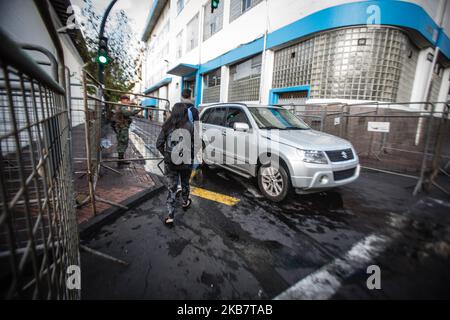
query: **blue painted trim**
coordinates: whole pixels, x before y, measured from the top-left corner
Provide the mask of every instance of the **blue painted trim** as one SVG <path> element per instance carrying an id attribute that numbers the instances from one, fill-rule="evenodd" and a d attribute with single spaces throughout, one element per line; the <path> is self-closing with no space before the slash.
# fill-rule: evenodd
<path id="1" fill-rule="evenodd" d="M 198 70 L 197 68 L 197 71 L 195 71 L 184 76 L 182 77 L 185 78 L 189 78 L 195 76 Z"/>
<path id="2" fill-rule="evenodd" d="M 268 103 L 269 105 L 273 105 L 278 103 L 279 94 L 282 93 L 290 92 L 307 91 L 307 96 L 309 99 L 310 93 L 310 85 L 301 85 L 303 86 L 298 86 L 279 88 L 271 89 L 269 92 L 269 99 Z"/>
<path id="3" fill-rule="evenodd" d="M 179 64 L 181 65 L 195 69 L 198 69 L 199 66 L 198 65 L 183 63 Z"/>
<path id="4" fill-rule="evenodd" d="M 147 98 L 142 101 L 142 106 L 148 106 L 146 107 L 150 106 L 155 107 L 158 105 L 158 100 L 154 98 Z"/>
<path id="5" fill-rule="evenodd" d="M 172 71 L 180 66 L 182 66 L 187 67 L 196 70 L 190 73 L 185 75 L 181 75 L 175 74 L 173 75 L 182 76 L 188 76 L 189 74 L 191 75 L 196 72 L 199 68 L 199 65 L 196 65 L 190 64 L 181 63 L 171 69 L 167 71 L 167 74 L 173 74 Z"/>
<path id="6" fill-rule="evenodd" d="M 344 4 L 324 9 L 307 16 L 268 34 L 267 39 L 267 48 L 270 49 L 286 43 L 306 36 L 314 33 L 331 29 L 356 25 L 365 25 L 369 16 L 367 12 L 369 6 L 374 5 L 380 7 L 381 17 L 380 25 L 390 25 L 417 30 L 430 44 L 434 45 L 438 44 L 443 54 L 450 59 L 450 39 L 437 25 L 422 7 L 412 3 L 396 0 L 379 0 L 375 1 L 363 1 Z M 224 65 L 230 64 L 260 53 L 264 50 L 264 39 L 261 37 L 249 43 L 245 44 L 199 66 L 199 72 L 203 74 L 218 68 Z M 437 41 L 433 40 L 433 33 L 438 32 L 438 36 Z"/>
<path id="7" fill-rule="evenodd" d="M 444 33 L 442 29 L 441 30 L 437 43 L 440 49 L 446 56 L 446 57 L 450 59 L 450 55 L 447 53 L 450 53 L 450 38 Z"/>
<path id="8" fill-rule="evenodd" d="M 144 94 L 147 94 L 158 89 L 163 86 L 167 84 L 171 83 L 172 79 L 171 77 L 167 77 L 156 84 L 152 86 L 151 87 L 144 90 Z"/>
<path id="9" fill-rule="evenodd" d="M 221 66 L 229 64 L 250 56 L 255 55 L 262 52 L 264 47 L 264 41 L 263 36 L 249 43 L 241 45 L 237 48 L 230 51 L 200 66 L 199 71 L 202 75 L 203 74 L 221 67 Z"/>
<path id="10" fill-rule="evenodd" d="M 433 45 L 437 45 L 432 35 L 439 30 L 438 26 L 422 7 L 412 3 L 401 1 L 385 0 L 367 1 L 349 3 L 324 9 L 277 30 L 268 35 L 267 46 L 269 48 L 275 47 L 286 42 L 317 32 L 330 29 L 354 25 L 365 25 L 370 15 L 367 13 L 370 6 L 375 5 L 379 7 L 380 11 L 381 25 L 389 25 L 410 28 L 416 30 Z M 450 57 L 450 51 L 444 53 Z"/>
<path id="11" fill-rule="evenodd" d="M 198 108 L 201 103 L 202 99 L 201 100 L 202 92 L 202 87 L 203 81 L 202 76 L 200 72 L 197 72 L 196 75 L 196 83 L 195 88 L 196 94 L 195 103 L 195 107 Z"/>

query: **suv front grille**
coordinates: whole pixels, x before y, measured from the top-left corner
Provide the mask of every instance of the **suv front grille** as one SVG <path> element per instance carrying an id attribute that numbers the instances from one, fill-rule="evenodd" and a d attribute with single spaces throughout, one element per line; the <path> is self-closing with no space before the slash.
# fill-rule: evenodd
<path id="1" fill-rule="evenodd" d="M 356 168 L 353 168 L 351 169 L 339 171 L 333 171 L 334 181 L 337 181 L 347 179 L 353 176 L 355 173 Z"/>
<path id="2" fill-rule="evenodd" d="M 342 150 L 326 151 L 326 153 L 329 158 L 331 162 L 339 162 L 346 161 L 354 159 L 354 157 L 353 153 L 351 149 L 344 149 Z"/>

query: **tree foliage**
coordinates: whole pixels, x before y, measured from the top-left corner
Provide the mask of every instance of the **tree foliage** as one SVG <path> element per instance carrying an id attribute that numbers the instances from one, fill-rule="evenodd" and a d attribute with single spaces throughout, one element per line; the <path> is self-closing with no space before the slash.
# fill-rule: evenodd
<path id="1" fill-rule="evenodd" d="M 136 34 L 131 27 L 129 18 L 123 10 L 112 13 L 107 18 L 104 35 L 108 38 L 108 54 L 110 58 L 109 64 L 105 66 L 104 76 L 105 87 L 123 91 L 130 91 L 138 80 L 139 81 L 141 63 L 144 51 L 144 47 L 143 43 L 139 41 Z M 92 4 L 92 0 L 83 0 L 83 6 L 81 12 L 83 20 L 81 27 L 87 46 L 89 59 L 87 70 L 94 76 L 98 77 L 98 66 L 96 60 L 98 48 L 98 38 L 101 21 L 104 13 L 99 14 Z M 112 101 L 118 101 L 120 94 L 105 93 L 106 99 Z"/>

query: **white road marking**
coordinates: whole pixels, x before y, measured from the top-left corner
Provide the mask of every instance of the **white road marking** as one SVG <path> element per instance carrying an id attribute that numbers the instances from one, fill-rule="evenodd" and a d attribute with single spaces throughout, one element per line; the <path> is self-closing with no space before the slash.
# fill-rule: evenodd
<path id="1" fill-rule="evenodd" d="M 373 259 L 386 249 L 388 245 L 392 240 L 382 235 L 372 234 L 355 244 L 342 258 L 338 258 L 311 274 L 304 278 L 288 289 L 274 298 L 276 300 L 301 300 L 324 299 L 329 299 L 338 291 L 342 284 L 342 281 L 350 276 L 358 270 L 365 269 Z"/>

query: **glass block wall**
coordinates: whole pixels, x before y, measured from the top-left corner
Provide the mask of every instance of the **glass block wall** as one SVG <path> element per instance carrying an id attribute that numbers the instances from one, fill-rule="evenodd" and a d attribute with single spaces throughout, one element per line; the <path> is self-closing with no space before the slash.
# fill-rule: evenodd
<path id="1" fill-rule="evenodd" d="M 204 75 L 204 82 L 203 99 L 203 103 L 210 103 L 219 102 L 220 100 L 220 92 L 221 74 L 221 70 L 220 68 L 215 70 Z"/>
<path id="2" fill-rule="evenodd" d="M 383 101 L 409 101 L 413 84 L 419 50 L 412 44 L 406 34 L 401 30 L 389 27 L 374 28 L 365 26 L 339 29 L 321 33 L 300 43 L 282 49 L 275 52 L 273 87 L 278 88 L 302 85 L 310 85 L 310 98 L 334 98 Z"/>
<path id="3" fill-rule="evenodd" d="M 230 77 L 229 84 L 228 101 L 232 102 L 237 101 L 259 101 L 262 56 L 260 53 L 259 55 L 240 63 L 230 66 Z"/>

